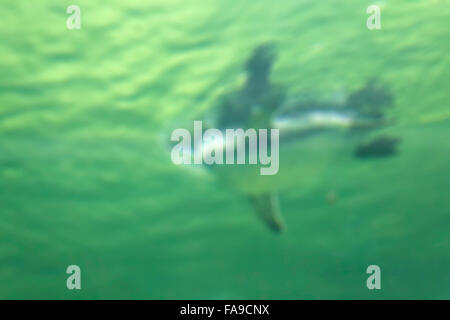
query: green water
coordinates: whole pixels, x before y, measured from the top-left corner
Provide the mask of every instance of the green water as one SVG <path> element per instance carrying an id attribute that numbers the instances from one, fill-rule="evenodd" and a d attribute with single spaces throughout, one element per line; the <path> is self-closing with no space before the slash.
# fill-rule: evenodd
<path id="1" fill-rule="evenodd" d="M 381 6 L 382 30 L 369 31 L 366 26 L 368 1 L 259 0 L 182 0 L 73 1 L 81 7 L 81 30 L 66 29 L 66 9 L 72 2 L 41 1 L 34 3 L 23 1 L 3 1 L 0 5 L 0 273 L 0 298 L 117 299 L 206 299 L 427 298 L 450 299 L 450 111 L 449 0 L 404 0 L 375 2 Z M 268 40 L 276 44 L 279 55 L 272 76 L 273 81 L 287 87 L 290 93 L 307 92 L 322 98 L 340 89 L 350 93 L 374 76 L 389 87 L 396 100 L 388 115 L 396 121 L 381 132 L 402 138 L 397 156 L 387 158 L 358 160 L 345 148 L 332 153 L 333 161 L 322 161 L 323 147 L 305 156 L 309 165 L 302 165 L 301 158 L 280 158 L 280 203 L 288 228 L 282 235 L 275 235 L 257 220 L 248 202 L 236 190 L 206 173 L 173 165 L 170 160 L 169 134 L 179 123 L 188 124 L 214 105 L 223 92 L 237 88 L 243 81 L 242 65 L 256 46 Z M 366 268 L 373 263 L 382 269 L 382 291 L 368 291 Z M 82 290 L 68 291 L 66 268 L 73 263 L 82 269 Z M 330 193 L 336 196 L 334 204 L 326 200 Z"/>

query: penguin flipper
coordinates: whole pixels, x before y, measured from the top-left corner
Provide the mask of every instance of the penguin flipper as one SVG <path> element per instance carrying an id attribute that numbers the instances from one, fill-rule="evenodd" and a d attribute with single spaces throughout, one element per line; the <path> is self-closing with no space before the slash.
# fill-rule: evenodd
<path id="1" fill-rule="evenodd" d="M 354 153 L 355 157 L 360 158 L 378 158 L 390 156 L 397 154 L 397 146 L 401 139 L 395 137 L 385 136 L 380 136 L 366 143 L 363 143 L 358 146 L 357 147 Z"/>
<path id="2" fill-rule="evenodd" d="M 272 230 L 276 232 L 282 232 L 285 228 L 285 224 L 280 211 L 279 204 L 278 195 L 274 193 L 267 192 L 250 196 L 250 200 L 258 217 Z"/>

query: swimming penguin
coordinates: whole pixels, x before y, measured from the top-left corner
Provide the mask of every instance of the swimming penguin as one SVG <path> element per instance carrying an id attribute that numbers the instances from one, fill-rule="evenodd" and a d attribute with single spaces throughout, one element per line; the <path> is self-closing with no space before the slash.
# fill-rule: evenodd
<path id="1" fill-rule="evenodd" d="M 283 88 L 270 82 L 270 76 L 272 67 L 276 59 L 275 47 L 271 44 L 263 44 L 255 49 L 245 65 L 246 81 L 241 89 L 223 96 L 213 111 L 214 119 L 210 126 L 222 130 L 238 128 L 248 129 L 253 128 L 272 128 L 279 129 L 280 139 L 280 148 L 294 142 L 306 141 L 325 132 L 331 133 L 334 137 L 341 136 L 344 142 L 353 141 L 350 136 L 361 137 L 367 132 L 390 124 L 385 115 L 385 110 L 392 104 L 393 98 L 387 89 L 378 85 L 376 81 L 371 80 L 361 89 L 344 97 L 330 101 L 321 101 L 307 97 L 287 97 Z M 211 167 L 232 187 L 248 198 L 258 217 L 273 231 L 280 232 L 286 227 L 281 214 L 277 193 L 278 189 L 276 178 L 260 176 L 252 166 L 217 166 Z M 364 143 L 356 141 L 357 146 L 354 155 L 358 157 L 387 156 L 395 153 L 397 139 L 383 139 L 373 143 Z M 308 158 L 308 155 L 315 151 L 305 151 L 299 157 Z M 311 173 L 315 168 L 315 163 L 310 161 Z M 224 140 L 221 143 L 225 150 L 228 142 Z M 301 165 L 291 161 L 291 165 Z M 207 142 L 203 147 L 208 148 Z M 317 145 L 315 142 L 309 145 Z"/>

